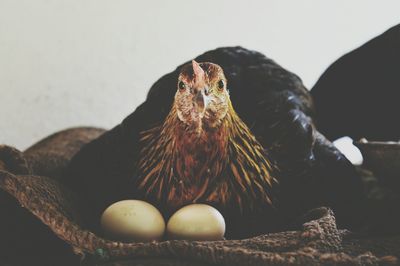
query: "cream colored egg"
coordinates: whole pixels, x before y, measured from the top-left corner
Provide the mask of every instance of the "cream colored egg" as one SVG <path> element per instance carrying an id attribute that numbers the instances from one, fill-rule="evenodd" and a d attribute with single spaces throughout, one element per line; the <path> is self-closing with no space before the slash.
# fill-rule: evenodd
<path id="1" fill-rule="evenodd" d="M 167 224 L 167 234 L 169 239 L 203 240 L 222 240 L 225 233 L 225 221 L 221 213 L 215 208 L 205 204 L 191 204 L 180 209 L 172 215 Z"/>
<path id="2" fill-rule="evenodd" d="M 146 202 L 139 200 L 123 200 L 110 205 L 103 213 L 101 217 L 101 226 L 106 237 L 116 240 L 127 241 L 138 241 L 142 242 L 161 239 L 165 231 L 165 222 L 163 217 L 156 207 Z"/>

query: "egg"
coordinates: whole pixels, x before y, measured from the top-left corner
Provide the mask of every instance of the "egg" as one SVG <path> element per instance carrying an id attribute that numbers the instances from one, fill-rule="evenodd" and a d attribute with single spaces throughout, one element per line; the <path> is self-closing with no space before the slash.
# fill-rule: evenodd
<path id="1" fill-rule="evenodd" d="M 103 213 L 101 217 L 101 226 L 106 237 L 115 240 L 128 241 L 136 241 L 143 242 L 162 239 L 165 231 L 165 221 L 159 210 L 152 205 L 144 201 L 138 200 L 123 200 L 110 205 Z"/>
<path id="2" fill-rule="evenodd" d="M 180 209 L 171 216 L 167 224 L 167 235 L 169 239 L 201 240 L 220 240 L 224 239 L 225 229 L 225 221 L 221 213 L 213 207 L 205 204 L 191 204 Z"/>

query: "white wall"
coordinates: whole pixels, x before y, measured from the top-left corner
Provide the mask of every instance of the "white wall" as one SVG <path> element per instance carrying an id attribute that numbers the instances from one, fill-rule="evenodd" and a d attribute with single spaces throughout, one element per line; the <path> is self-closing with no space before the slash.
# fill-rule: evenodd
<path id="1" fill-rule="evenodd" d="M 310 88 L 322 72 L 336 58 L 400 21 L 400 0 L 380 1 L 352 0 L 332 1 L 310 0 L 303 1 L 275 0 L 251 1 L 183 0 L 179 1 L 83 0 L 0 0 L 0 142 L 22 149 L 48 134 L 70 126 L 87 125 L 110 127 L 118 123 L 144 100 L 148 87 L 162 75 L 172 70 L 179 64 L 207 50 L 226 45 L 240 45 L 261 51 L 301 77 Z"/>

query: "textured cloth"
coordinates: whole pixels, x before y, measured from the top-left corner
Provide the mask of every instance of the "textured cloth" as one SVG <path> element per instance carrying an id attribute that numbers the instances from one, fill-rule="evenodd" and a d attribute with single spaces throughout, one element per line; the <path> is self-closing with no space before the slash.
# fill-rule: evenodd
<path id="1" fill-rule="evenodd" d="M 0 223 L 2 237 L 0 241 L 1 248 L 0 261 L 9 265 L 19 265 L 28 261 L 33 265 L 72 265 L 79 262 L 79 258 L 88 264 L 105 265 L 385 265 L 398 263 L 396 256 L 400 256 L 400 235 L 383 236 L 357 235 L 345 230 L 339 230 L 336 225 L 334 214 L 330 209 L 323 207 L 311 210 L 296 221 L 296 230 L 262 235 L 250 239 L 201 242 L 180 240 L 145 243 L 124 243 L 107 240 L 89 230 L 83 219 L 85 211 L 79 203 L 79 197 L 58 182 L 69 161 L 81 146 L 102 134 L 104 130 L 92 128 L 78 128 L 63 131 L 47 138 L 23 152 L 7 146 L 0 146 L 0 199 L 5 199 L 0 206 L 2 217 Z M 12 214 L 18 211 L 26 212 L 21 220 Z M 40 237 L 45 235 L 49 237 L 29 239 L 33 230 Z M 11 228 L 26 228 L 26 235 L 16 231 Z"/>

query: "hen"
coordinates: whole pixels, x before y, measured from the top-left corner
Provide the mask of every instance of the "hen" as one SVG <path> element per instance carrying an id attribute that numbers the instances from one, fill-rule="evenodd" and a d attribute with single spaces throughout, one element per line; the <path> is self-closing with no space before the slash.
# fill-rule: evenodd
<path id="1" fill-rule="evenodd" d="M 96 229 L 101 212 L 109 205 L 118 200 L 129 198 L 145 199 L 158 207 L 167 218 L 178 208 L 186 204 L 197 202 L 209 203 L 219 209 L 227 221 L 227 237 L 242 237 L 289 228 L 295 217 L 310 208 L 324 205 L 334 208 L 340 224 L 355 227 L 361 217 L 359 213 L 363 194 L 361 182 L 349 161 L 328 141 L 316 130 L 312 121 L 313 109 L 312 99 L 299 78 L 259 53 L 239 47 L 227 47 L 210 51 L 185 64 L 158 80 L 149 91 L 146 101 L 120 124 L 84 147 L 72 160 L 65 182 L 85 200 L 89 224 Z"/>
<path id="2" fill-rule="evenodd" d="M 198 201 L 223 205 L 234 205 L 241 209 L 245 208 L 252 208 L 256 205 L 271 204 L 271 186 L 275 181 L 271 176 L 272 166 L 266 156 L 265 151 L 233 109 L 229 96 L 226 79 L 221 68 L 217 64 L 193 62 L 184 66 L 181 71 L 178 80 L 178 87 L 171 110 L 163 124 L 145 132 L 140 141 L 145 146 L 141 151 L 138 167 L 138 188 L 144 190 L 146 196 L 152 195 L 158 201 L 164 201 L 171 207 L 175 208 Z"/>

